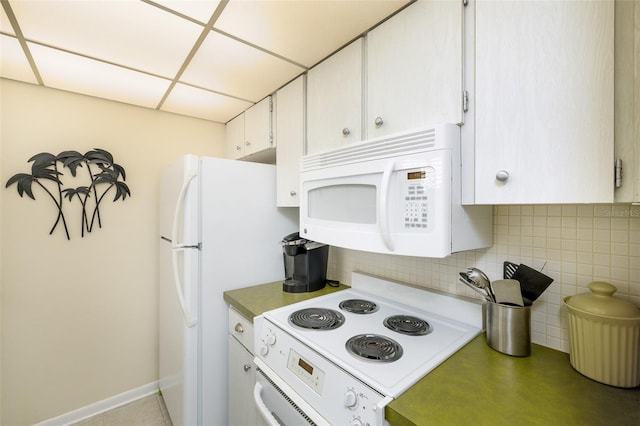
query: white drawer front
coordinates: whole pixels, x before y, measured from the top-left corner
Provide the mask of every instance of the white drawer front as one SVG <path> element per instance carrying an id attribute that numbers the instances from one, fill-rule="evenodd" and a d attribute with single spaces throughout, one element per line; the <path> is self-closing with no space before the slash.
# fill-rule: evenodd
<path id="1" fill-rule="evenodd" d="M 249 350 L 253 355 L 254 351 L 254 328 L 251 321 L 230 306 L 229 311 L 229 334 L 233 336 Z"/>

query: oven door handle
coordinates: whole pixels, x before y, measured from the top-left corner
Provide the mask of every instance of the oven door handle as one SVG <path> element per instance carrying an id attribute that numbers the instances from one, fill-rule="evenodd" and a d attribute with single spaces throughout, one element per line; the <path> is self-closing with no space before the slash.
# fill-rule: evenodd
<path id="1" fill-rule="evenodd" d="M 262 394 L 263 386 L 260 382 L 256 382 L 254 388 L 253 396 L 257 408 L 259 413 L 269 426 L 280 426 L 280 424 L 271 413 L 262 399 Z"/>

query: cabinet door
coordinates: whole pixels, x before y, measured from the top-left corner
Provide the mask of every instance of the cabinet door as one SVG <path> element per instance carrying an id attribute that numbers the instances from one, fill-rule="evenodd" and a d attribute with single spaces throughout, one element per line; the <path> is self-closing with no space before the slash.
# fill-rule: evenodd
<path id="1" fill-rule="evenodd" d="M 226 125 L 226 138 L 227 158 L 232 159 L 237 159 L 244 156 L 244 139 L 245 117 L 243 113 L 231 120 Z"/>
<path id="2" fill-rule="evenodd" d="M 229 334 L 228 339 L 229 371 L 229 376 L 228 381 L 229 393 L 228 397 L 229 405 L 228 410 L 229 426 L 243 426 L 256 424 L 256 410 L 253 395 L 253 388 L 255 384 L 255 368 L 252 354 L 248 351 L 233 337 Z"/>
<path id="3" fill-rule="evenodd" d="M 363 39 L 359 39 L 308 71 L 307 82 L 307 150 L 308 154 L 336 147 L 361 140 L 362 130 L 362 71 Z"/>
<path id="4" fill-rule="evenodd" d="M 245 111 L 245 131 L 244 135 L 245 141 L 245 155 L 250 155 L 266 149 L 274 147 L 272 143 L 271 124 L 271 97 L 269 96 L 254 105 Z"/>
<path id="5" fill-rule="evenodd" d="M 615 38 L 615 158 L 622 160 L 621 186 L 615 190 L 615 202 L 640 202 L 640 72 L 640 7 L 640 0 L 615 2 L 616 11 Z"/>
<path id="6" fill-rule="evenodd" d="M 415 3 L 370 32 L 367 36 L 367 110 L 365 126 L 368 138 L 439 123 L 459 123 L 463 121 L 462 101 L 463 17 L 463 1 L 438 1 L 426 0 Z"/>
<path id="7" fill-rule="evenodd" d="M 588 203 L 613 202 L 613 102 L 614 2 L 604 1 L 476 1 L 476 67 L 475 94 L 476 204 L 537 203 Z"/>
<path id="8" fill-rule="evenodd" d="M 305 101 L 304 97 L 305 81 L 306 76 L 301 76 L 281 89 L 276 94 L 276 142 L 278 147 L 276 152 L 277 200 L 277 207 L 299 207 L 299 174 L 301 157 L 303 153 L 304 141 L 304 111 Z"/>

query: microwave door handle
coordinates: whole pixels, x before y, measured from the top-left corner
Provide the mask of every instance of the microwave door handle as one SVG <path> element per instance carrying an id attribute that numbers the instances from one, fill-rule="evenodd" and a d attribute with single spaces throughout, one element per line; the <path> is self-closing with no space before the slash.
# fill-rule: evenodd
<path id="1" fill-rule="evenodd" d="M 382 178 L 378 208 L 378 214 L 380 231 L 383 242 L 389 251 L 394 251 L 394 244 L 390 233 L 388 209 L 388 199 L 390 183 L 393 172 L 395 168 L 395 160 L 390 160 L 385 167 Z"/>

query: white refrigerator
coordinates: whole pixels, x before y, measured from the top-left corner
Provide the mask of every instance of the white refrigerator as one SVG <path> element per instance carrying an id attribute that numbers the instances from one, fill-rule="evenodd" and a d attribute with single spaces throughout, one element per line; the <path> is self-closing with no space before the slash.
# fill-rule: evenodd
<path id="1" fill-rule="evenodd" d="M 223 299 L 223 291 L 285 279 L 281 245 L 282 237 L 298 230 L 298 210 L 294 208 L 276 208 L 276 166 L 263 164 L 186 155 L 163 170 L 161 178 L 159 214 L 160 235 L 159 248 L 159 386 L 174 426 L 195 425 L 215 426 L 227 424 L 228 386 L 227 332 L 228 322 L 227 307 Z"/>

